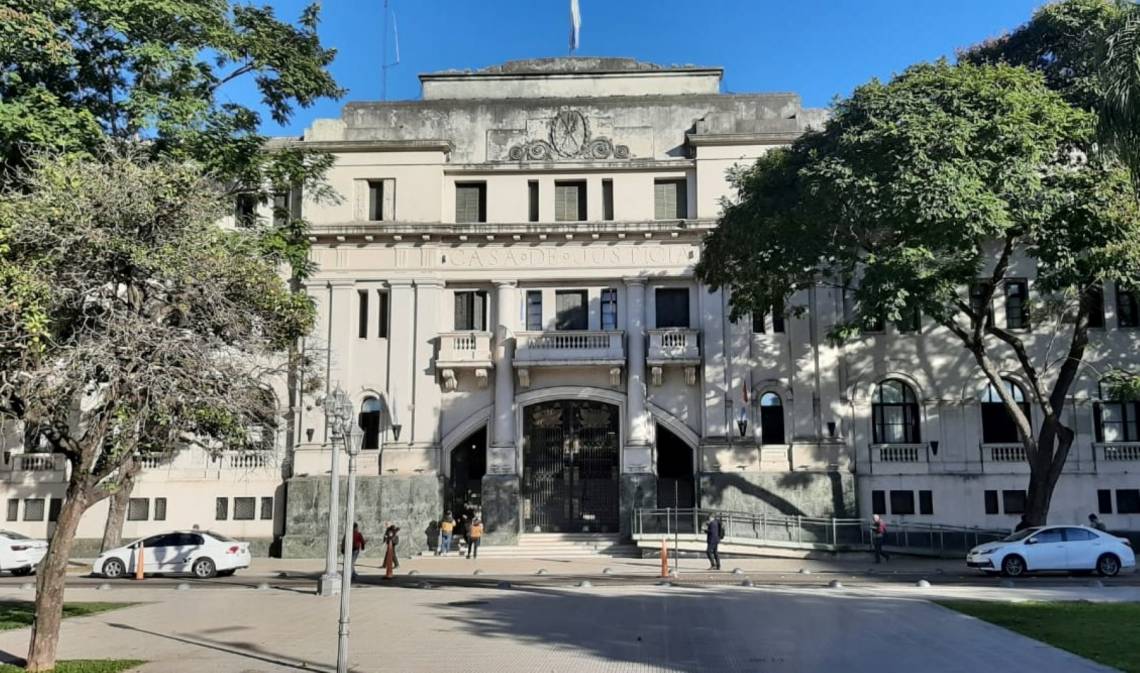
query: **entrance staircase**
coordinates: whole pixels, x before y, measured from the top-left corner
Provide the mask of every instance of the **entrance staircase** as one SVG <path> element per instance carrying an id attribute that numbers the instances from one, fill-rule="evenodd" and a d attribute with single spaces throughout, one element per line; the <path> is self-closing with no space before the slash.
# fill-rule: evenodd
<path id="1" fill-rule="evenodd" d="M 479 558 L 548 559 L 605 557 L 614 558 L 639 558 L 640 553 L 636 545 L 622 542 L 619 534 L 563 533 L 548 533 L 544 534 L 520 534 L 517 545 L 481 545 L 478 551 Z"/>

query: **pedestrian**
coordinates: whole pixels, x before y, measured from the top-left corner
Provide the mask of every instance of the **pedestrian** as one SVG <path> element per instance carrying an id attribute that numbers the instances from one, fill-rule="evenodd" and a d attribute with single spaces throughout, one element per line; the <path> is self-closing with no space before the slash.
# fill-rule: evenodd
<path id="1" fill-rule="evenodd" d="M 889 561 L 890 556 L 883 549 L 883 544 L 887 528 L 885 521 L 877 513 L 873 517 L 871 525 L 871 532 L 875 557 L 875 563 L 879 563 L 883 561 Z"/>
<path id="2" fill-rule="evenodd" d="M 353 530 L 352 552 L 351 561 L 351 575 L 354 580 L 358 575 L 355 569 L 355 564 L 358 558 L 365 548 L 366 543 L 365 539 L 360 530 L 358 523 L 353 523 Z"/>
<path id="3" fill-rule="evenodd" d="M 470 549 L 470 521 L 465 513 L 459 517 L 457 524 L 457 534 L 463 541 L 465 549 Z M 465 550 L 461 549 L 460 554 L 461 556 Z"/>
<path id="4" fill-rule="evenodd" d="M 1089 522 L 1089 526 L 1099 531 L 1103 532 L 1107 532 L 1107 528 L 1103 522 L 1101 522 L 1096 514 L 1090 513 L 1088 516 Z"/>
<path id="5" fill-rule="evenodd" d="M 478 549 L 483 532 L 483 525 L 481 519 L 476 517 L 469 528 L 469 539 L 467 555 L 468 559 L 477 558 Z"/>
<path id="6" fill-rule="evenodd" d="M 392 567 L 398 569 L 399 563 L 396 548 L 399 542 L 398 532 L 401 529 L 393 523 L 388 521 L 383 540 L 386 546 L 385 567 L 390 560 Z"/>
<path id="7" fill-rule="evenodd" d="M 1022 513 L 1019 523 L 1015 526 L 1014 531 L 1015 533 L 1027 529 L 1031 527 L 1027 515 L 1023 514 Z"/>
<path id="8" fill-rule="evenodd" d="M 710 570 L 720 570 L 721 566 L 718 550 L 719 541 L 724 537 L 723 532 L 723 524 L 718 520 L 714 516 L 710 515 L 706 525 L 706 554 L 710 563 Z"/>
<path id="9" fill-rule="evenodd" d="M 451 546 L 455 524 L 451 511 L 445 511 L 445 515 L 439 525 L 441 536 L 440 553 L 445 556 L 451 551 Z"/>

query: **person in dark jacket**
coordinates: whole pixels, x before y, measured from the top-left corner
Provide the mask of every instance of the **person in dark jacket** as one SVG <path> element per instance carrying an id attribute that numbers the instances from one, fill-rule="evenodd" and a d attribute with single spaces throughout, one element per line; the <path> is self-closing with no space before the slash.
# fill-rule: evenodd
<path id="1" fill-rule="evenodd" d="M 723 524 L 714 517 L 710 515 L 706 527 L 706 554 L 710 563 L 710 570 L 720 570 L 721 566 L 718 550 L 718 546 L 722 536 Z"/>
<path id="2" fill-rule="evenodd" d="M 365 549 L 366 543 L 365 539 L 360 530 L 358 523 L 353 523 L 353 530 L 352 552 L 351 569 L 351 575 L 354 579 L 358 577 L 355 567 L 356 562 L 359 556 Z"/>
<path id="3" fill-rule="evenodd" d="M 883 545 L 887 529 L 885 521 L 878 514 L 874 514 L 872 519 L 871 528 L 871 534 L 875 559 L 875 563 L 880 563 L 885 560 L 889 561 L 890 555 L 883 551 Z"/>

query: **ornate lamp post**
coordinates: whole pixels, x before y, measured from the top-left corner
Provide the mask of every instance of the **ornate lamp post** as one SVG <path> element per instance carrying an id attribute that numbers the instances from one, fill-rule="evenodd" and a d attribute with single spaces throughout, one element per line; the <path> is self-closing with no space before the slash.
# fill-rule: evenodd
<path id="1" fill-rule="evenodd" d="M 326 558 L 326 568 L 318 582 L 318 593 L 322 596 L 337 595 L 341 589 L 341 578 L 337 570 L 336 555 L 339 503 L 339 447 L 336 440 L 343 438 L 348 445 L 351 430 L 353 406 L 348 394 L 338 385 L 336 389 L 324 398 L 322 405 L 326 419 L 326 425 L 330 432 L 331 462 L 329 518 L 327 529 Z"/>

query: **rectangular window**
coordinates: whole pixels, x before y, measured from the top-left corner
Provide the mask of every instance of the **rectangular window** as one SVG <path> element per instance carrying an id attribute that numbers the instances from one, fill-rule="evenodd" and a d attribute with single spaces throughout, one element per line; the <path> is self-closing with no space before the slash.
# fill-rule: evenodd
<path id="1" fill-rule="evenodd" d="M 1108 489 L 1101 489 L 1097 491 L 1098 507 L 1098 513 L 1103 514 L 1113 514 L 1112 495 L 1112 491 Z"/>
<path id="2" fill-rule="evenodd" d="M 542 305 L 542 292 L 539 290 L 529 290 L 526 294 L 526 329 L 529 331 L 541 331 L 543 328 Z"/>
<path id="3" fill-rule="evenodd" d="M 1031 325 L 1029 311 L 1028 283 L 1025 279 L 1006 280 L 1005 287 L 1005 302 L 1006 326 L 1010 329 L 1029 329 Z"/>
<path id="4" fill-rule="evenodd" d="M 256 515 L 256 498 L 252 497 L 234 497 L 234 520 L 254 520 Z"/>
<path id="5" fill-rule="evenodd" d="M 149 499 L 145 498 L 130 498 L 128 504 L 127 521 L 145 521 L 149 519 Z"/>
<path id="6" fill-rule="evenodd" d="M 483 291 L 461 291 L 455 293 L 454 324 L 456 330 L 484 331 L 486 327 L 486 315 L 487 293 Z"/>
<path id="7" fill-rule="evenodd" d="M 885 492 L 881 490 L 872 490 L 872 513 L 883 515 L 887 514 L 885 496 Z"/>
<path id="8" fill-rule="evenodd" d="M 904 313 L 903 317 L 896 325 L 899 332 L 903 334 L 907 334 L 916 333 L 921 331 L 921 310 L 917 307 L 915 307 Z"/>
<path id="9" fill-rule="evenodd" d="M 752 314 L 752 332 L 761 334 L 766 333 L 766 314 L 762 312 L 756 312 Z"/>
<path id="10" fill-rule="evenodd" d="M 915 512 L 915 505 L 914 492 L 909 490 L 903 491 L 898 491 L 890 490 L 891 514 L 898 515 L 913 515 Z"/>
<path id="11" fill-rule="evenodd" d="M 166 521 L 167 498 L 163 497 L 156 497 L 154 504 L 154 521 Z"/>
<path id="12" fill-rule="evenodd" d="M 24 521 L 43 521 L 45 513 L 45 500 L 41 498 L 24 499 Z"/>
<path id="13" fill-rule="evenodd" d="M 919 513 L 923 515 L 933 515 L 933 502 L 932 491 L 928 490 L 919 490 Z"/>
<path id="14" fill-rule="evenodd" d="M 611 179 L 603 179 L 602 184 L 603 210 L 603 220 L 610 221 L 614 220 L 614 205 L 613 182 Z"/>
<path id="15" fill-rule="evenodd" d="M 216 504 L 215 519 L 219 521 L 223 521 L 228 519 L 228 498 L 224 497 L 216 497 Z"/>
<path id="16" fill-rule="evenodd" d="M 985 314 L 992 325 L 993 322 L 993 314 L 992 303 L 985 305 L 986 284 L 982 282 L 975 282 L 970 289 L 970 302 L 971 310 L 976 314 Z"/>
<path id="17" fill-rule="evenodd" d="M 60 498 L 53 498 L 49 500 L 48 513 L 48 522 L 57 522 L 60 516 L 63 500 Z"/>
<path id="18" fill-rule="evenodd" d="M 1140 402 L 1130 401 L 1120 402 L 1099 402 L 1094 404 L 1096 419 L 1095 433 L 1097 441 L 1110 443 L 1119 442 L 1133 442 L 1140 441 Z"/>
<path id="19" fill-rule="evenodd" d="M 999 514 L 998 495 L 996 490 L 987 490 L 984 492 L 985 512 L 988 515 L 994 515 Z"/>
<path id="20" fill-rule="evenodd" d="M 658 288 L 655 292 L 656 328 L 680 327 L 688 328 L 690 316 L 689 307 L 689 288 Z"/>
<path id="21" fill-rule="evenodd" d="M 772 333 L 783 333 L 785 330 L 785 323 L 782 305 L 771 309 L 772 327 Z M 768 312 L 754 313 L 752 317 L 752 331 L 755 333 L 766 333 Z"/>
<path id="22" fill-rule="evenodd" d="M 528 182 L 528 222 L 539 222 L 539 183 L 535 179 Z"/>
<path id="23" fill-rule="evenodd" d="M 583 290 L 558 290 L 556 294 L 556 330 L 584 330 L 588 329 L 587 291 Z"/>
<path id="24" fill-rule="evenodd" d="M 555 221 L 585 221 L 587 217 L 586 196 L 586 183 L 582 181 L 575 181 L 571 182 L 555 182 Z"/>
<path id="25" fill-rule="evenodd" d="M 1134 328 L 1140 326 L 1140 308 L 1138 305 L 1136 292 L 1132 290 L 1127 290 L 1123 288 L 1118 284 L 1116 287 L 1116 310 L 1118 327 L 1123 328 Z"/>
<path id="26" fill-rule="evenodd" d="M 358 290 L 358 338 L 367 338 L 368 334 L 369 314 L 369 293 L 365 290 Z"/>
<path id="27" fill-rule="evenodd" d="M 371 221 L 383 221 L 384 199 L 384 181 L 368 181 L 368 188 L 369 197 L 368 208 L 368 219 Z"/>
<path id="28" fill-rule="evenodd" d="M 601 294 L 601 308 L 602 330 L 616 330 L 618 325 L 617 306 L 617 290 L 614 288 L 604 288 Z"/>
<path id="29" fill-rule="evenodd" d="M 1121 489 L 1116 491 L 1117 514 L 1136 514 L 1140 513 L 1140 489 Z"/>
<path id="30" fill-rule="evenodd" d="M 456 199 L 455 222 L 460 223 L 477 223 L 486 221 L 486 183 L 482 182 L 475 183 L 456 183 Z"/>
<path id="31" fill-rule="evenodd" d="M 19 500 L 17 499 L 8 499 L 7 504 L 7 521 L 18 521 Z"/>
<path id="32" fill-rule="evenodd" d="M 249 228 L 254 226 L 257 222 L 257 216 L 258 198 L 256 194 L 239 194 L 236 199 L 234 215 L 236 223 L 238 227 Z"/>
<path id="33" fill-rule="evenodd" d="M 388 338 L 389 330 L 389 295 L 387 291 L 379 289 L 377 298 L 378 330 L 378 338 Z"/>
<path id="34" fill-rule="evenodd" d="M 260 501 L 260 520 L 273 520 L 273 497 L 262 497 Z"/>
<path id="35" fill-rule="evenodd" d="M 1088 296 L 1089 315 L 1088 320 L 1088 326 L 1091 328 L 1105 328 L 1105 315 L 1104 288 L 1102 283 L 1097 283 L 1089 289 Z"/>
<path id="36" fill-rule="evenodd" d="M 291 216 L 291 191 L 279 191 L 274 193 L 273 198 L 273 223 L 274 227 L 281 227 L 285 225 Z"/>
<path id="37" fill-rule="evenodd" d="M 687 217 L 687 196 L 686 179 L 672 179 L 668 180 L 655 180 L 654 201 L 655 219 L 663 220 L 674 219 L 683 219 Z"/>
<path id="38" fill-rule="evenodd" d="M 1005 514 L 1021 514 L 1025 513 L 1026 503 L 1026 492 L 1023 490 L 1002 490 L 1003 510 Z"/>
<path id="39" fill-rule="evenodd" d="M 785 317 L 784 315 L 785 309 L 782 302 L 773 306 L 772 311 L 772 315 L 773 333 L 785 333 Z"/>

